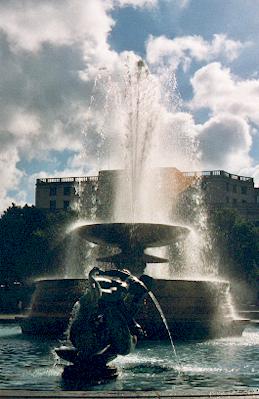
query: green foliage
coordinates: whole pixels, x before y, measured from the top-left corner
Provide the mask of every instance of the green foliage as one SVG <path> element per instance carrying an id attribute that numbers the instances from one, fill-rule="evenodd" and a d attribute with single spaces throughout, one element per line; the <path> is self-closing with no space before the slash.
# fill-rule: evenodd
<path id="1" fill-rule="evenodd" d="M 221 268 L 220 273 L 222 275 L 226 275 L 237 280 L 244 280 L 252 287 L 256 288 L 258 284 L 259 264 L 259 236 L 258 231 L 254 224 L 243 219 L 234 210 L 228 209 L 223 209 L 215 212 L 210 216 L 210 227 L 212 232 L 213 242 L 213 248 L 219 253 L 220 259 L 219 264 Z"/>
<path id="2" fill-rule="evenodd" d="M 76 217 L 75 213 L 66 211 L 50 212 L 26 205 L 22 207 L 12 204 L 3 214 L 0 220 L 0 281 L 24 281 L 32 277 L 44 275 L 52 275 L 60 271 L 62 267 L 62 259 L 64 248 L 64 237 L 66 228 Z"/>

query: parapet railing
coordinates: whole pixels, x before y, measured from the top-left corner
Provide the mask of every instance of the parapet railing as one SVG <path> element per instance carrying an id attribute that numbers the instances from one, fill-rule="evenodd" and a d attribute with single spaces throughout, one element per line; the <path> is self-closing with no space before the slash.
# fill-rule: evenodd
<path id="1" fill-rule="evenodd" d="M 182 172 L 183 175 L 187 177 L 216 177 L 221 176 L 232 179 L 232 180 L 236 180 L 248 182 L 253 182 L 253 178 L 251 177 L 241 176 L 229 173 L 223 170 L 214 170 L 210 171 L 200 171 L 186 172 Z M 37 184 L 48 183 L 58 183 L 81 182 L 98 182 L 99 178 L 99 176 L 86 176 L 82 177 L 68 177 L 54 178 L 56 177 L 50 178 L 38 178 L 36 181 Z"/>
<path id="2" fill-rule="evenodd" d="M 205 171 L 187 172 L 183 172 L 183 175 L 187 177 L 209 177 L 214 176 L 212 177 L 221 176 L 226 177 L 235 180 L 244 181 L 248 181 L 253 182 L 253 178 L 251 177 L 241 176 L 229 173 L 225 171 L 221 170 L 213 170 L 211 171 Z"/>
<path id="3" fill-rule="evenodd" d="M 71 177 L 53 178 L 38 178 L 36 181 L 37 184 L 52 183 L 61 183 L 80 182 L 98 182 L 98 176 L 85 176 L 83 177 Z"/>

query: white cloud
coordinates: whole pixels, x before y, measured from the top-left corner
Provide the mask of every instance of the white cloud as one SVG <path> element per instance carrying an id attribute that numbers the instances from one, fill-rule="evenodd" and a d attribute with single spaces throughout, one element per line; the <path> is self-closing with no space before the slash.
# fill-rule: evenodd
<path id="1" fill-rule="evenodd" d="M 0 29 L 6 36 L 11 48 L 17 55 L 22 51 L 37 53 L 47 45 L 56 47 L 65 46 L 70 46 L 79 47 L 82 52 L 87 74 L 91 72 L 91 76 L 96 75 L 98 67 L 103 65 L 110 67 L 117 62 L 117 55 L 109 46 L 107 39 L 115 23 L 109 13 L 114 8 L 114 2 L 107 0 L 89 0 L 85 1 L 79 0 L 62 0 L 55 2 L 48 0 L 41 0 L 36 2 L 32 0 L 24 0 L 22 3 L 18 0 L 12 0 L 8 2 L 0 2 Z M 151 3 L 149 0 L 140 2 L 142 6 Z M 130 0 L 127 4 L 136 3 Z"/>
<path id="2" fill-rule="evenodd" d="M 249 155 L 252 143 L 252 139 L 249 124 L 241 117 L 224 113 L 211 118 L 202 125 L 197 126 L 199 142 L 200 158 L 204 169 L 224 169 L 230 172 L 237 173 L 242 169 L 251 165 L 251 158 Z"/>
<path id="3" fill-rule="evenodd" d="M 104 63 L 110 66 L 118 56 L 109 47 L 107 39 L 114 22 L 108 12 L 112 6 L 112 2 L 96 0 L 82 1 L 78 0 L 53 2 L 48 0 L 35 1 L 29 0 L 12 0 L 7 2 L 0 2 L 0 51 L 1 57 L 0 74 L 1 78 L 0 93 L 0 147 L 1 185 L 0 194 L 2 211 L 12 199 L 8 193 L 16 190 L 24 174 L 19 168 L 18 163 L 23 157 L 28 161 L 46 159 L 51 150 L 62 151 L 67 149 L 79 152 L 82 147 L 82 132 L 86 117 L 85 113 L 93 85 L 93 81 L 81 81 L 79 72 L 84 70 L 89 74 L 87 68 L 98 69 L 99 64 Z M 15 195 L 16 201 L 22 201 L 22 197 Z"/>
<path id="4" fill-rule="evenodd" d="M 62 0 L 55 2 L 48 0 L 35 1 L 31 0 L 11 0 L 8 2 L 0 2 L 0 27 L 5 33 L 15 49 L 19 48 L 30 51 L 38 51 L 41 46 L 45 43 L 49 43 L 55 45 L 69 45 L 77 43 L 90 42 L 94 45 L 106 42 L 106 38 L 114 22 L 107 12 L 111 9 L 112 2 L 108 1 L 94 0 L 80 1 L 82 0 Z"/>
<path id="5" fill-rule="evenodd" d="M 190 3 L 190 0 L 180 0 L 180 3 L 179 4 L 181 8 L 187 8 Z"/>
<path id="6" fill-rule="evenodd" d="M 67 170 L 64 162 L 65 173 L 89 170 L 90 165 L 101 153 L 103 111 L 106 103 L 105 86 L 114 71 L 119 72 L 123 65 L 120 55 L 110 48 L 108 37 L 115 23 L 110 13 L 114 7 L 132 6 L 137 7 L 151 7 L 157 5 L 155 0 L 113 0 L 62 0 L 55 2 L 51 0 L 40 0 L 36 2 L 32 0 L 11 0 L 0 2 L 0 53 L 1 57 L 0 72 L 1 79 L 0 90 L 0 138 L 1 142 L 0 151 L 1 167 L 9 169 L 6 172 L 2 171 L 4 181 L 0 195 L 3 204 L 11 200 L 7 193 L 11 190 L 17 188 L 23 174 L 18 165 L 20 160 L 46 160 L 52 150 L 58 151 L 71 150 L 79 154 L 84 143 L 84 154 L 81 167 L 67 160 Z M 97 108 L 94 124 L 88 124 L 90 97 L 94 97 L 94 104 Z"/>
<path id="7" fill-rule="evenodd" d="M 244 175 L 245 176 L 249 176 L 254 178 L 255 186 L 258 187 L 259 187 L 259 164 L 251 166 L 250 167 L 246 167 L 240 170 L 240 174 Z"/>
<path id="8" fill-rule="evenodd" d="M 224 34 L 215 34 L 211 42 L 207 41 L 200 36 L 187 36 L 177 37 L 173 39 L 170 39 L 164 36 L 155 37 L 150 36 L 147 43 L 147 59 L 150 64 L 169 64 L 174 70 L 181 64 L 185 70 L 188 68 L 193 59 L 198 62 L 210 61 L 222 57 L 229 61 L 232 61 L 237 58 L 241 50 L 248 45 L 248 43 L 244 43 L 230 39 Z"/>
<path id="9" fill-rule="evenodd" d="M 7 143 L 9 144 L 3 142 L 2 137 L 0 140 L 1 147 L 0 156 L 0 179 L 1 183 L 0 188 L 0 213 L 15 200 L 15 199 L 7 193 L 10 191 L 15 190 L 18 186 L 23 175 L 23 173 L 17 169 L 16 165 L 19 160 L 19 157 L 16 149 L 12 145 L 12 143 Z"/>
<path id="10" fill-rule="evenodd" d="M 122 7 L 125 6 L 143 7 L 153 7 L 157 5 L 158 1 L 159 0 L 116 0 L 114 1 L 115 5 L 118 5 Z"/>
<path id="11" fill-rule="evenodd" d="M 40 129 L 40 122 L 38 117 L 34 114 L 29 114 L 28 112 L 24 111 L 21 109 L 16 109 L 16 111 L 14 115 L 10 115 L 10 120 L 9 120 L 7 125 L 5 127 L 2 123 L 2 129 L 6 129 L 8 131 L 12 132 L 17 138 L 22 137 L 37 135 L 39 133 Z"/>
<path id="12" fill-rule="evenodd" d="M 225 68 L 219 63 L 212 63 L 203 67 L 196 72 L 191 80 L 194 95 L 190 105 L 192 109 L 208 108 L 215 114 L 221 112 L 225 112 L 245 118 L 249 119 L 259 125 L 259 115 L 258 111 L 259 95 L 259 79 L 251 79 L 243 80 L 233 75 L 229 68 Z"/>
<path id="13" fill-rule="evenodd" d="M 256 135 L 259 123 L 258 107 L 259 99 L 259 79 L 242 79 L 234 75 L 229 68 L 224 67 L 220 62 L 215 62 L 207 65 L 196 71 L 191 81 L 193 89 L 193 97 L 189 104 L 191 111 L 199 111 L 204 108 L 207 109 L 211 116 L 204 124 L 199 126 L 201 159 L 205 168 L 216 168 L 225 169 L 234 173 L 246 174 L 250 171 L 254 162 L 250 154 L 252 146 L 254 133 Z"/>

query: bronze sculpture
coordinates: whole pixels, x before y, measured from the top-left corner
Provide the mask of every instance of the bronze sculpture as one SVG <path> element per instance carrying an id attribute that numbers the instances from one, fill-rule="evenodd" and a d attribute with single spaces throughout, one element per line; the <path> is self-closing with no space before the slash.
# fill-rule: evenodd
<path id="1" fill-rule="evenodd" d="M 117 377 L 117 369 L 107 364 L 118 356 L 116 355 L 126 355 L 133 350 L 137 342 L 138 337 L 144 334 L 140 325 L 133 319 L 144 297 L 150 289 L 153 281 L 151 277 L 143 275 L 139 278 L 135 277 L 127 270 L 120 270 L 114 269 L 107 271 L 103 271 L 98 268 L 93 268 L 89 274 L 89 287 L 84 294 L 74 306 L 73 314 L 68 332 L 68 341 L 70 344 L 55 350 L 58 356 L 72 363 L 72 365 L 64 367 L 63 377 L 66 379 L 72 379 L 79 376 L 90 383 L 98 382 Z"/>

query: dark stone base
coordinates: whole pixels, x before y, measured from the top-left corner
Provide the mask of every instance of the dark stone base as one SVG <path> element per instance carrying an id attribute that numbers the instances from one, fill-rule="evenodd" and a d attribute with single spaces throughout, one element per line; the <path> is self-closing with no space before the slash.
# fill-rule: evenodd
<path id="1" fill-rule="evenodd" d="M 105 356 L 104 354 L 100 354 L 94 355 L 91 359 L 87 358 L 85 359 L 80 357 L 80 353 L 78 351 L 75 347 L 69 347 L 64 346 L 55 349 L 56 354 L 62 359 L 74 364 L 65 366 L 62 375 L 63 381 L 67 388 L 76 387 L 81 389 L 88 386 L 106 383 L 111 380 L 116 379 L 118 375 L 116 366 L 108 365 L 106 364 L 117 356 Z"/>
<path id="2" fill-rule="evenodd" d="M 68 388 L 78 389 L 84 387 L 102 384 L 108 383 L 110 381 L 116 379 L 118 375 L 117 368 L 114 366 L 110 366 L 104 365 L 97 367 L 92 365 L 88 365 L 88 369 L 85 365 L 76 364 L 78 365 L 73 365 L 65 366 L 62 375 L 64 385 Z"/>

